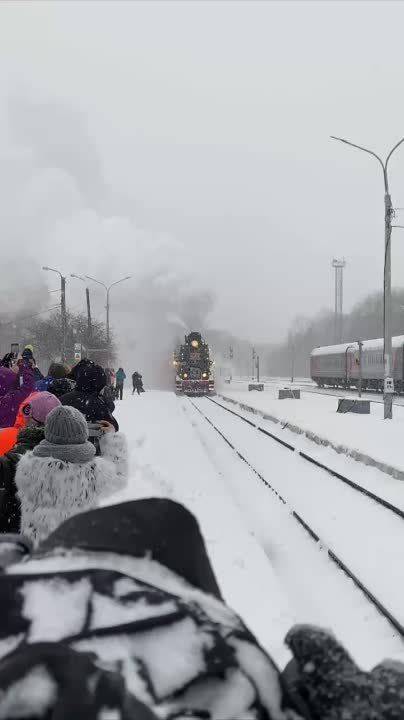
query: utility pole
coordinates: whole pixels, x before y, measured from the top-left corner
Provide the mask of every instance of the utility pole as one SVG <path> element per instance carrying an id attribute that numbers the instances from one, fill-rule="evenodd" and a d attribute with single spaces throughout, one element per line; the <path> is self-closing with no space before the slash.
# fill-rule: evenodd
<path id="1" fill-rule="evenodd" d="M 106 324 L 107 340 L 107 344 L 109 348 L 110 340 L 110 306 L 109 299 L 110 287 L 107 288 L 106 305 Z"/>
<path id="2" fill-rule="evenodd" d="M 86 299 L 87 317 L 87 321 L 88 335 L 89 345 L 91 345 L 92 337 L 92 326 L 91 313 L 90 296 L 90 292 L 87 284 L 85 290 Z M 70 276 L 80 280 L 86 284 L 86 280 L 83 276 L 76 274 L 72 274 Z"/>
<path id="3" fill-rule="evenodd" d="M 293 337 L 292 335 L 291 344 L 291 383 L 295 382 L 294 381 L 295 363 L 295 342 Z"/>
<path id="4" fill-rule="evenodd" d="M 109 299 L 110 291 L 114 286 L 127 280 L 131 278 L 131 276 L 126 276 L 112 283 L 108 287 L 106 284 L 91 276 L 85 276 L 85 277 L 100 285 L 105 289 L 106 293 L 106 328 L 107 350 L 108 362 L 109 364 L 110 352 L 110 301 Z"/>
<path id="5" fill-rule="evenodd" d="M 66 341 L 67 325 L 66 302 L 66 278 L 61 275 L 61 310 L 62 332 L 62 350 L 61 354 L 62 358 L 62 362 L 66 362 Z"/>
<path id="6" fill-rule="evenodd" d="M 256 354 L 254 346 L 252 349 L 252 380 L 254 380 L 255 370 L 255 362 Z"/>
<path id="7" fill-rule="evenodd" d="M 91 345 L 92 331 L 91 311 L 90 298 L 90 294 L 89 289 L 87 286 L 85 290 L 86 294 L 87 318 L 88 330 L 88 335 Z"/>
<path id="8" fill-rule="evenodd" d="M 230 369 L 230 381 L 232 381 L 232 368 L 233 352 L 233 348 L 230 344 L 229 349 L 229 359 L 231 364 Z"/>
<path id="9" fill-rule="evenodd" d="M 53 268 L 47 266 L 43 266 L 43 270 L 47 271 L 51 271 L 56 273 L 60 276 L 61 282 L 61 299 L 60 303 L 61 315 L 61 358 L 62 362 L 66 362 L 66 345 L 67 323 L 66 300 L 66 277 L 62 275 L 60 271 Z"/>
<path id="10" fill-rule="evenodd" d="M 260 379 L 260 360 L 258 354 L 256 357 L 256 363 L 257 379 L 257 383 L 259 383 Z"/>
<path id="11" fill-rule="evenodd" d="M 392 219 L 394 215 L 389 187 L 388 174 L 388 164 L 391 157 L 395 150 L 404 142 L 404 138 L 394 145 L 384 161 L 374 152 L 366 148 L 362 147 L 342 138 L 331 136 L 334 139 L 363 151 L 375 157 L 382 169 L 384 184 L 384 222 L 385 226 L 384 241 L 384 280 L 383 284 L 384 294 L 384 316 L 383 320 L 384 332 L 384 419 L 392 419 L 392 409 L 394 389 L 394 381 L 392 375 L 392 346 L 391 323 L 391 311 L 392 307 L 391 296 L 391 245 Z"/>
<path id="12" fill-rule="evenodd" d="M 332 266 L 335 270 L 335 297 L 334 320 L 334 340 L 335 344 L 340 344 L 342 340 L 343 304 L 343 271 L 346 265 L 346 261 L 343 259 L 339 260 L 334 258 L 332 261 Z"/>

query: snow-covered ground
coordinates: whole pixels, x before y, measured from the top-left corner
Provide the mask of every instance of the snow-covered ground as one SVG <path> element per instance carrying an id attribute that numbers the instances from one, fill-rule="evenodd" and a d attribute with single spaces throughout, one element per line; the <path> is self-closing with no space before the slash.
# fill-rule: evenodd
<path id="1" fill-rule="evenodd" d="M 198 518 L 216 574 L 226 600 L 242 617 L 281 666 L 289 659 L 283 643 L 284 635 L 294 622 L 312 622 L 333 629 L 362 667 L 370 667 L 385 657 L 404 657 L 404 645 L 391 628 L 348 579 L 308 537 L 291 516 L 289 508 L 283 506 L 210 426 L 188 399 L 175 397 L 173 393 L 151 392 L 138 397 L 127 396 L 118 406 L 117 413 L 122 429 L 127 433 L 131 454 L 131 468 L 128 486 L 113 501 L 154 495 L 172 497 L 184 503 Z M 389 552 L 390 546 L 404 541 L 404 529 L 377 514 L 363 501 L 360 507 L 361 521 L 353 533 L 355 500 L 320 471 L 303 469 L 296 456 L 273 443 L 264 444 L 264 438 L 256 439 L 258 432 L 204 399 L 194 402 L 208 414 L 218 414 L 216 419 L 243 451 L 294 504 L 299 503 L 301 511 L 331 546 L 338 539 L 338 551 L 344 552 L 347 564 L 362 563 L 371 581 L 376 583 L 378 562 L 382 558 L 380 590 L 385 586 L 385 601 L 392 610 L 399 611 L 399 602 L 393 603 L 393 595 L 400 597 L 404 588 L 404 581 L 399 578 L 395 591 L 392 579 L 396 572 L 400 554 L 398 548 L 392 561 Z M 368 557 L 361 554 L 369 547 Z M 371 544 L 366 542 L 370 533 Z"/>
<path id="2" fill-rule="evenodd" d="M 229 385 L 224 385 L 219 389 L 223 395 L 240 403 L 244 403 L 262 412 L 277 418 L 282 424 L 289 423 L 307 432 L 313 433 L 331 442 L 336 446 L 344 447 L 370 457 L 379 463 L 404 471 L 404 454 L 402 448 L 402 440 L 404 436 L 404 406 L 394 406 L 393 421 L 384 421 L 383 416 L 383 404 L 371 402 L 370 415 L 359 415 L 351 413 L 341 414 L 337 412 L 338 397 L 317 393 L 302 392 L 300 400 L 287 399 L 278 400 L 278 388 L 285 387 L 287 383 L 276 382 L 266 384 L 264 392 L 248 392 L 247 382 L 235 382 Z M 339 397 L 344 397 L 342 390 Z"/>

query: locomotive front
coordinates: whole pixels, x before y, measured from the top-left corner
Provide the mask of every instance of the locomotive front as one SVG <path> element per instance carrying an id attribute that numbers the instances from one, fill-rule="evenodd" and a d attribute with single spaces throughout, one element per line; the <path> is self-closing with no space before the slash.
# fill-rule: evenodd
<path id="1" fill-rule="evenodd" d="M 191 332 L 185 338 L 185 342 L 178 348 L 174 354 L 174 366 L 176 370 L 176 392 L 188 395 L 205 395 L 213 393 L 214 389 L 214 381 L 212 375 L 212 362 L 210 358 L 209 346 L 204 341 L 200 333 L 196 332 Z"/>

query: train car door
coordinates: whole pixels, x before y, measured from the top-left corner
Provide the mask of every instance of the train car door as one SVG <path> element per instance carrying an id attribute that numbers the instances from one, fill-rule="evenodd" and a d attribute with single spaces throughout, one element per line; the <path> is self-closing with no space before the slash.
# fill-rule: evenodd
<path id="1" fill-rule="evenodd" d="M 399 349 L 401 352 L 401 372 L 402 388 L 404 388 L 404 343 Z"/>
<path id="2" fill-rule="evenodd" d="M 353 349 L 353 346 L 348 346 L 345 351 L 345 376 L 346 384 L 348 384 L 350 379 L 352 375 L 352 367 L 353 357 L 350 353 L 349 351 Z"/>

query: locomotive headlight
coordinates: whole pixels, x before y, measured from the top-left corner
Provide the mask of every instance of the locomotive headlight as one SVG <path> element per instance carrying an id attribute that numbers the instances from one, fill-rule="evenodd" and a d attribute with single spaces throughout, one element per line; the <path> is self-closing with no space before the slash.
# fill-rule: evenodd
<path id="1" fill-rule="evenodd" d="M 186 373 L 185 374 L 184 372 L 183 377 L 185 380 L 188 376 L 188 374 Z"/>
<path id="2" fill-rule="evenodd" d="M 205 371 L 202 375 L 203 378 L 206 378 L 207 377 L 207 373 Z"/>
<path id="3" fill-rule="evenodd" d="M 192 340 L 191 342 L 191 346 L 195 348 L 198 348 L 199 344 L 197 340 Z"/>

